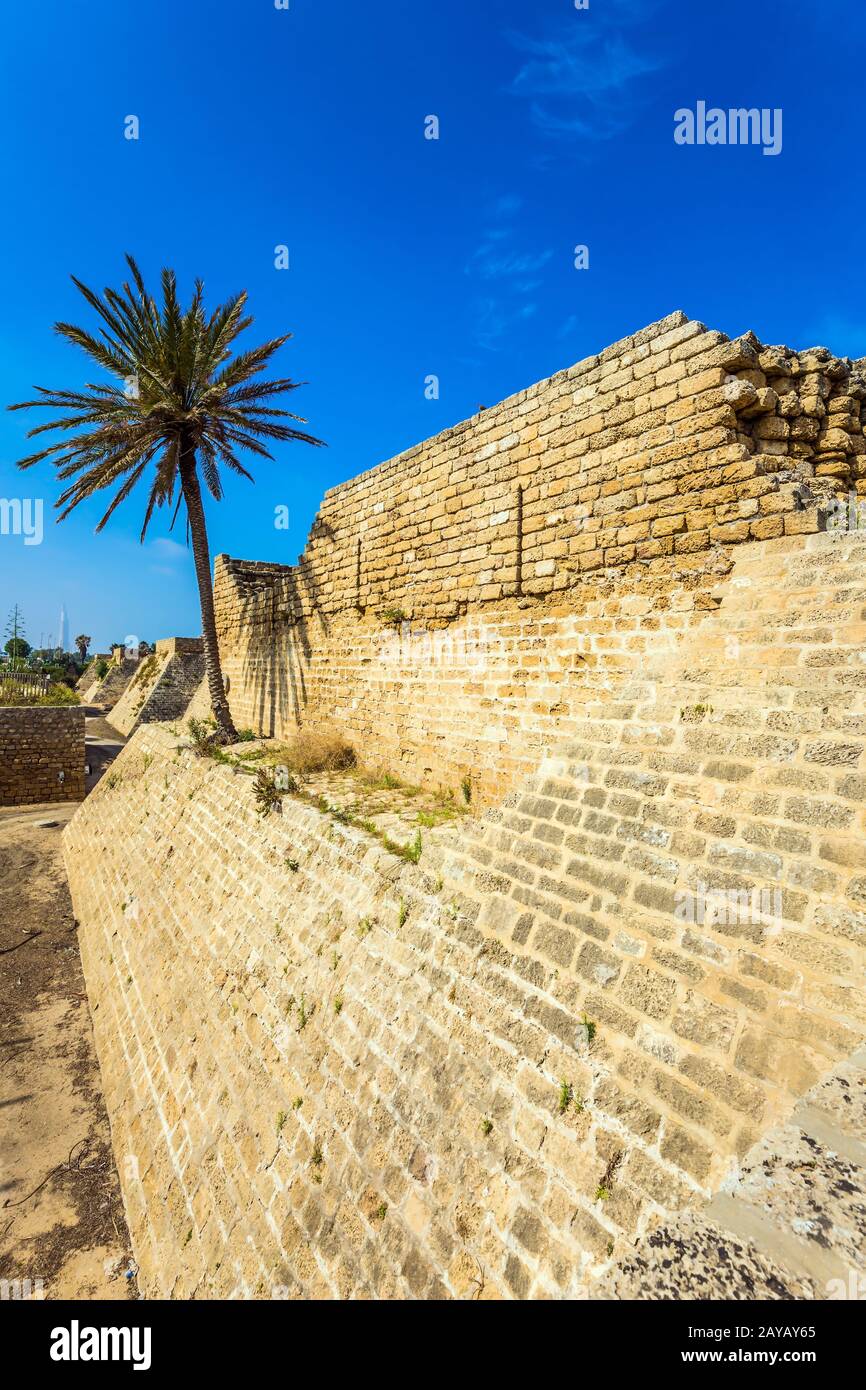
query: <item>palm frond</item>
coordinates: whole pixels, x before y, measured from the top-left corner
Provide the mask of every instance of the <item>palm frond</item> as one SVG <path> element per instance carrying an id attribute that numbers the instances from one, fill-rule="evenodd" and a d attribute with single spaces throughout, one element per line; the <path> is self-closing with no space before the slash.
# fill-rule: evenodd
<path id="1" fill-rule="evenodd" d="M 160 299 L 149 294 L 136 260 L 126 254 L 130 279 L 100 294 L 73 275 L 73 283 L 96 316 L 95 331 L 63 320 L 53 325 L 56 333 L 82 350 L 110 378 L 71 390 L 34 386 L 35 398 L 10 405 L 11 410 L 45 409 L 53 414 L 28 431 L 28 438 L 56 431 L 64 437 L 17 461 L 23 470 L 49 459 L 64 486 L 57 503 L 62 517 L 103 489 L 116 489 L 97 529 L 101 529 L 149 469 L 153 468 L 141 530 L 142 541 L 156 511 L 165 506 L 178 508 L 185 499 L 183 480 L 194 465 L 209 495 L 217 501 L 224 495 L 220 471 L 223 467 L 252 481 L 252 475 L 237 456 L 245 452 L 272 460 L 268 443 L 303 442 L 317 447 L 323 442 L 297 427 L 307 421 L 272 402 L 303 384 L 286 377 L 256 380 L 292 335 L 284 334 L 246 351 L 235 352 L 236 341 L 251 325 L 246 292 L 237 293 L 206 313 L 204 287 L 198 280 L 185 308 L 180 305 L 174 271 L 162 269 Z"/>

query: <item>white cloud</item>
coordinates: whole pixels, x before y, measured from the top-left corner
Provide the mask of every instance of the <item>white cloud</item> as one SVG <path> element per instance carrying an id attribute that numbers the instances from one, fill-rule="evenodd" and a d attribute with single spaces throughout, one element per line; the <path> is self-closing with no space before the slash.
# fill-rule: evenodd
<path id="1" fill-rule="evenodd" d="M 163 565 L 187 561 L 189 554 L 187 547 L 169 538 L 157 538 L 150 542 L 148 549 L 154 559 L 161 561 Z M 163 569 L 162 573 L 172 571 Z"/>
<path id="2" fill-rule="evenodd" d="M 530 115 L 535 125 L 547 136 L 589 142 L 608 140 L 632 125 L 645 99 L 637 83 L 665 66 L 666 61 L 650 47 L 650 35 L 627 35 L 628 28 L 648 19 L 656 6 L 650 2 L 638 5 L 635 0 L 607 0 L 607 5 L 575 13 L 569 21 L 539 37 L 513 32 L 508 37 L 524 59 L 509 88 L 514 95 L 530 99 Z"/>

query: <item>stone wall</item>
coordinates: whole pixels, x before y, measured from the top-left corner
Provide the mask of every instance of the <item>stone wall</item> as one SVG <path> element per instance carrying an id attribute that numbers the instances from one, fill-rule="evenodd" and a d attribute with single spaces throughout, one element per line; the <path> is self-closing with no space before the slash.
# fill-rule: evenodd
<path id="1" fill-rule="evenodd" d="M 84 797 L 85 719 L 83 709 L 53 707 L 1 706 L 0 711 L 0 805 L 24 805 L 44 802 L 80 800 Z"/>
<path id="2" fill-rule="evenodd" d="M 278 736 L 300 723 L 339 726 L 370 758 L 416 779 L 454 785 L 472 768 L 481 794 L 495 799 L 553 736 L 564 736 L 574 715 L 568 685 L 576 671 L 637 669 L 652 631 L 704 609 L 737 544 L 816 530 L 822 523 L 819 505 L 834 493 L 866 492 L 866 440 L 863 433 L 864 378 L 860 367 L 818 348 L 801 353 L 761 345 L 752 333 L 734 341 L 676 314 L 327 493 L 298 566 L 292 568 L 216 557 L 215 592 L 221 646 L 236 723 Z"/>
<path id="3" fill-rule="evenodd" d="M 164 721 L 177 718 L 184 714 L 202 679 L 204 671 L 204 660 L 201 640 L 197 638 L 172 638 L 157 641 L 154 653 L 140 661 L 134 674 L 108 715 L 108 722 L 126 737 L 141 723 Z"/>
<path id="4" fill-rule="evenodd" d="M 109 668 L 102 679 L 95 676 L 92 682 L 83 692 L 82 699 L 85 704 L 93 704 L 106 711 L 116 704 L 137 672 L 140 664 L 138 658 L 124 657 L 122 648 L 114 648 L 112 654 Z"/>
<path id="5" fill-rule="evenodd" d="M 531 971 L 474 926 L 433 874 L 401 864 L 356 830 L 331 824 L 312 808 L 287 800 L 282 817 L 257 818 L 249 780 L 182 750 L 163 728 L 142 727 L 66 833 L 66 850 L 102 1074 L 141 1284 L 148 1296 L 495 1297 L 572 1293 L 607 1260 L 620 1232 L 640 1228 L 649 1213 L 631 1198 L 604 1211 L 595 1195 L 621 1142 L 615 1117 L 599 1126 L 589 1107 L 559 1112 L 562 1077 L 589 1098 L 606 1046 L 583 1041 L 578 1017 L 566 1042 L 551 1030 L 547 1001 L 554 974 L 540 959 Z M 646 1159 L 645 1179 L 673 1210 L 699 1191 L 675 1162 Z M 539 1272 L 530 1278 L 520 1253 L 532 1248 Z"/>
<path id="6" fill-rule="evenodd" d="M 203 1296 L 538 1298 L 617 1288 L 659 1229 L 680 1230 L 680 1212 L 710 1210 L 766 1136 L 777 1133 L 866 1037 L 866 605 L 866 531 L 826 529 L 836 495 L 865 492 L 861 371 L 819 349 L 800 354 L 724 337 L 677 315 L 328 494 L 300 565 L 291 569 L 218 558 L 214 581 L 221 643 L 236 723 L 281 736 L 299 725 L 329 727 L 353 741 L 366 762 L 465 795 L 474 813 L 449 830 L 420 821 L 420 860 L 408 865 L 329 803 L 285 797 L 281 814 L 260 818 L 246 772 L 196 754 L 164 725 L 144 724 L 70 824 L 64 842 L 112 1130 L 143 1288 L 152 1295 Z"/>
<path id="7" fill-rule="evenodd" d="M 664 633 L 640 666 L 609 689 L 587 672 L 581 716 L 501 805 L 451 831 L 423 832 L 419 864 L 406 866 L 363 832 L 294 797 L 284 799 L 282 817 L 258 818 L 247 776 L 194 754 L 159 725 L 142 728 L 68 828 L 66 852 L 107 1098 L 135 1247 L 146 1291 L 177 1296 L 228 1295 L 529 1298 L 580 1294 L 628 1263 L 633 1245 L 685 1207 L 702 1207 L 735 1176 L 746 1154 L 866 1037 L 866 809 L 866 673 L 862 660 L 866 536 L 803 535 L 740 546 L 711 606 Z"/>

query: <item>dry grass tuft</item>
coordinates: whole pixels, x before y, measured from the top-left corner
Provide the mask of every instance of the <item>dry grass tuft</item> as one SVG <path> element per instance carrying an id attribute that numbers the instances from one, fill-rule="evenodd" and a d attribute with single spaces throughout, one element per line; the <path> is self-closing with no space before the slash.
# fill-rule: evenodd
<path id="1" fill-rule="evenodd" d="M 267 762 L 279 765 L 284 765 L 299 776 L 304 776 L 319 772 L 338 772 L 353 768 L 356 764 L 356 754 L 349 744 L 338 734 L 325 731 L 301 730 L 291 738 L 267 750 Z"/>

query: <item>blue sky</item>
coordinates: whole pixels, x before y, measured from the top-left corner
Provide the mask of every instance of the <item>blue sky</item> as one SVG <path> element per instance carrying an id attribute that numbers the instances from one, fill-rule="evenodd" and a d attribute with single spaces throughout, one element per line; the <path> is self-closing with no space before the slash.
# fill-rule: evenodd
<path id="1" fill-rule="evenodd" d="M 324 490 L 677 308 L 733 335 L 751 327 L 767 341 L 866 355 L 866 289 L 861 267 L 864 210 L 859 162 L 866 13 L 844 0 L 792 5 L 768 0 L 594 0 L 580 12 L 570 0 L 438 0 L 435 5 L 347 0 L 211 0 L 193 5 L 170 0 L 43 0 L 5 9 L 0 101 L 4 190 L 0 372 L 3 403 L 30 397 L 32 384 L 72 388 L 99 375 L 50 331 L 55 319 L 89 320 L 69 273 L 101 287 L 121 281 L 128 249 L 153 281 L 164 263 L 175 267 L 184 291 L 199 274 L 214 300 L 245 287 L 257 321 L 248 340 L 293 332 L 279 366 L 307 386 L 290 401 L 330 447 L 277 446 L 275 463 L 255 459 L 256 486 L 229 477 L 226 500 L 209 510 L 212 552 L 292 563 L 300 552 Z M 45 539 L 39 547 L 0 534 L 0 624 L 15 601 L 21 603 L 32 642 L 56 632 L 60 605 L 98 647 L 132 633 L 148 639 L 200 630 L 191 559 L 163 514 L 144 548 L 136 541 L 144 502 L 137 493 L 96 537 L 96 503 L 57 526 L 49 513 L 58 489 L 49 465 L 18 474 L 28 417 L 0 415 L 0 497 L 45 498 Z M 703 99 L 711 106 L 783 109 L 785 142 L 777 158 L 755 148 L 675 145 L 674 111 Z M 577 244 L 589 246 L 589 270 L 573 268 Z M 290 270 L 274 268 L 277 245 L 289 246 Z M 127 115 L 139 117 L 140 139 L 123 138 Z M 288 532 L 272 524 L 279 504 L 291 511 Z M 440 118 L 439 140 L 423 138 L 429 115 Z M 425 378 L 440 380 L 439 400 L 425 398 Z"/>

